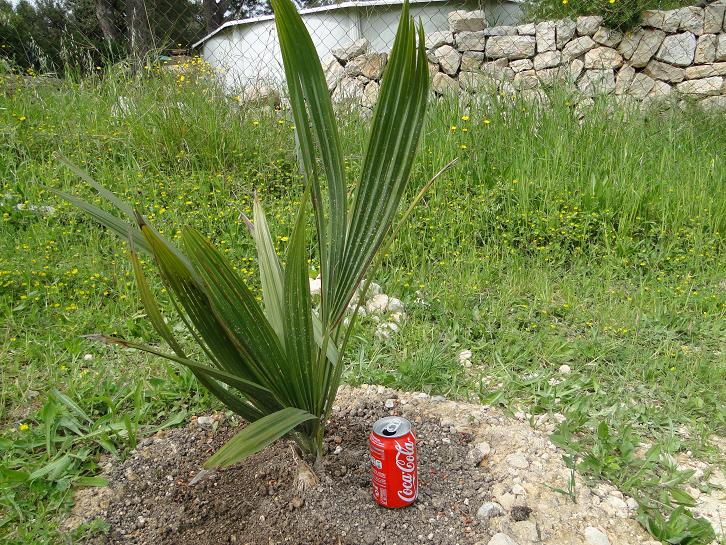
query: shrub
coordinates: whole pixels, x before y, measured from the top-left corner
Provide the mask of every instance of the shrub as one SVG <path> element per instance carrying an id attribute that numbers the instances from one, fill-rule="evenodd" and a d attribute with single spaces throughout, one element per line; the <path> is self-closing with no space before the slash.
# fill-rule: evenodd
<path id="1" fill-rule="evenodd" d="M 127 240 L 143 306 L 152 324 L 174 353 L 170 354 L 155 347 L 116 338 L 97 336 L 100 340 L 149 352 L 189 367 L 201 383 L 231 409 L 250 423 L 207 461 L 209 467 L 228 466 L 256 452 L 282 436 L 290 435 L 304 452 L 321 457 L 324 422 L 330 414 L 341 378 L 344 350 L 355 321 L 355 312 L 347 328 L 343 319 L 365 276 L 370 278 L 375 256 L 389 236 L 407 185 L 422 126 L 428 93 L 428 71 L 422 26 L 417 30 L 405 4 L 374 115 L 361 175 L 349 204 L 343 155 L 333 109 L 321 65 L 307 30 L 290 0 L 272 0 L 297 136 L 297 152 L 306 188 L 291 232 L 284 265 L 275 251 L 261 203 L 255 202 L 252 221 L 246 220 L 258 252 L 263 307 L 232 265 L 202 234 L 191 228 L 182 229 L 182 249 L 165 239 L 135 210 L 73 166 L 68 165 L 130 221 L 125 221 L 88 202 L 58 191 L 61 196 L 91 214 L 94 219 Z M 146 280 L 136 250 L 152 255 L 166 288 L 189 333 L 209 361 L 204 364 L 192 360 L 167 325 Z M 306 223 L 309 199 L 314 212 L 322 280 L 320 310 L 313 307 L 309 286 Z"/>

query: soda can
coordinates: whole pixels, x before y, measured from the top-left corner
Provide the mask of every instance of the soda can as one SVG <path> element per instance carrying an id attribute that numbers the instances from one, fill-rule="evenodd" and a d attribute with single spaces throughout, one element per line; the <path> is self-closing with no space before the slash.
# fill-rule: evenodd
<path id="1" fill-rule="evenodd" d="M 396 416 L 389 416 L 379 420 L 374 424 L 372 432 L 369 437 L 369 441 L 372 476 L 373 496 L 376 502 L 383 506 L 390 508 L 400 508 L 410 505 L 416 500 L 418 493 L 416 442 L 410 421 Z"/>

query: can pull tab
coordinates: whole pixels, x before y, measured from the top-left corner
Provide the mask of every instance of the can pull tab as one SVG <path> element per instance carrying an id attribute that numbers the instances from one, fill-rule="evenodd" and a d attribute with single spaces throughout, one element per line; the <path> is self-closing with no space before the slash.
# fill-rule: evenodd
<path id="1" fill-rule="evenodd" d="M 401 424 L 401 422 L 399 421 L 395 421 L 390 423 L 382 430 L 382 435 L 390 437 L 390 436 L 394 436 L 397 432 Z"/>

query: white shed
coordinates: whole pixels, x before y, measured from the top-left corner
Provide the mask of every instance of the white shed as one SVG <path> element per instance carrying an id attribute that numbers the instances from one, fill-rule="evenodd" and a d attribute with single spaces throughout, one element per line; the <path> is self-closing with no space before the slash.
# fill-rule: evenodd
<path id="1" fill-rule="evenodd" d="M 231 89 L 278 85 L 285 79 L 273 15 L 267 15 L 247 19 L 228 21 L 193 45 L 194 49 L 201 49 L 201 55 L 221 76 L 226 86 Z M 334 49 L 361 38 L 366 38 L 370 43 L 371 51 L 390 52 L 401 12 L 402 0 L 374 0 L 369 1 L 349 1 L 333 5 L 299 10 L 304 22 L 310 33 L 319 55 L 324 59 Z M 476 1 L 468 0 L 456 2 L 449 0 L 410 0 L 410 10 L 412 15 L 423 23 L 426 33 L 448 29 L 448 12 L 458 9 L 471 10 L 484 8 L 489 25 L 506 25 L 517 24 L 521 18 L 521 0 L 490 0 Z"/>

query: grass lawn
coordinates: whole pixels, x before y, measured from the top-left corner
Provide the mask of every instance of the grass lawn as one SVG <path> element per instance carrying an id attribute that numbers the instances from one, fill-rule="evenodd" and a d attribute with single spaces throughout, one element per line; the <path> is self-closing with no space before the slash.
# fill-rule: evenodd
<path id="1" fill-rule="evenodd" d="M 568 97 L 554 92 L 549 109 L 506 100 L 468 107 L 451 102 L 432 103 L 412 178 L 415 191 L 453 157 L 460 161 L 436 183 L 386 256 L 376 282 L 406 304 L 407 318 L 398 334 L 385 341 L 374 337 L 375 324 L 364 321 L 349 352 L 348 383 L 376 383 L 502 405 L 513 412 L 565 416 L 554 437 L 584 474 L 611 481 L 641 502 L 644 521 L 671 514 L 676 504 L 690 504 L 673 457 L 686 453 L 723 472 L 725 459 L 714 442 L 726 429 L 726 190 L 726 118 L 691 110 L 643 114 L 600 102 L 579 122 Z M 4 543 L 65 543 L 57 527 L 76 487 L 103 484 L 96 476 L 100 455 L 123 456 L 143 435 L 183 422 L 187 416 L 219 408 L 187 371 L 154 358 L 92 343 L 81 335 L 98 332 L 161 343 L 143 314 L 124 245 L 76 209 L 51 195 L 44 185 L 92 198 L 82 182 L 53 156 L 58 150 L 136 206 L 167 236 L 186 223 L 199 228 L 228 253 L 242 275 L 258 290 L 253 248 L 239 213 L 250 213 L 253 191 L 261 195 L 280 250 L 285 247 L 300 190 L 290 112 L 242 106 L 195 78 L 160 77 L 135 83 L 109 73 L 103 80 L 21 85 L 0 97 L 0 539 Z M 344 111 L 339 117 L 348 170 L 358 172 L 368 121 Z M 473 367 L 463 368 L 457 357 L 464 348 L 473 351 Z M 638 445 L 652 447 L 646 459 L 635 455 Z M 318 274 L 313 254 L 310 276 Z"/>

